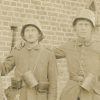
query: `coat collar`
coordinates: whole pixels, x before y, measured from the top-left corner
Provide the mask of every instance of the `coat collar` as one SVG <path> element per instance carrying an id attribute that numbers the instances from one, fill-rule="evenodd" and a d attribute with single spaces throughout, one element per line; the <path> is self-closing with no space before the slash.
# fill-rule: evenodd
<path id="1" fill-rule="evenodd" d="M 86 46 L 84 47 L 88 47 L 91 46 L 93 42 L 91 41 L 82 41 L 78 39 L 76 39 L 75 45 L 79 47 Z"/>
<path id="2" fill-rule="evenodd" d="M 38 43 L 38 45 L 32 47 L 28 47 L 26 46 L 24 47 L 28 50 L 39 50 L 40 49 L 40 45 Z"/>

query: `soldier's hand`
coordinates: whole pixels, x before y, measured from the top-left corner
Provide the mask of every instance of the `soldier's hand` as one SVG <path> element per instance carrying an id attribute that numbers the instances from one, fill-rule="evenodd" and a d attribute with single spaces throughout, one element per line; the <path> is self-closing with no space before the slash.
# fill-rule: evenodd
<path id="1" fill-rule="evenodd" d="M 17 49 L 21 49 L 23 46 L 24 48 L 25 42 L 23 39 L 19 39 L 21 40 L 17 41 L 14 47 L 15 48 Z"/>

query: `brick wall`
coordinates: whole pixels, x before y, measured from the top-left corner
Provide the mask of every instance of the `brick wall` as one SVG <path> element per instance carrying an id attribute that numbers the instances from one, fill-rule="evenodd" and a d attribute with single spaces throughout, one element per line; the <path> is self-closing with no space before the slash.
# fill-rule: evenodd
<path id="1" fill-rule="evenodd" d="M 9 54 L 11 48 L 12 36 L 11 26 L 17 26 L 18 28 L 14 34 L 16 34 L 16 39 L 17 41 L 20 37 L 20 32 L 21 26 L 24 22 L 24 20 L 28 19 L 37 18 L 40 22 L 42 26 L 42 29 L 45 35 L 45 38 L 42 43 L 43 45 L 53 47 L 58 46 L 63 43 L 67 41 L 69 39 L 75 37 L 75 33 L 73 33 L 72 27 L 71 25 L 72 21 L 78 10 L 84 8 L 88 4 L 90 0 L 0 0 L 0 61 L 4 61 L 5 57 Z M 58 100 L 60 95 L 60 94 L 68 79 L 67 63 L 66 65 L 65 60 L 66 59 L 61 59 L 63 60 L 57 60 L 58 68 Z M 0 96 L 0 100 L 3 100 L 3 98 L 1 95 L 3 95 L 3 89 L 7 87 L 10 82 L 9 82 L 11 74 L 9 76 L 0 78 Z M 96 15 L 98 18 L 97 22 L 99 22 L 100 24 L 100 18 L 99 20 L 100 14 L 100 2 L 99 0 L 95 0 L 96 2 L 97 12 L 96 10 Z M 100 36 L 99 34 L 100 28 L 97 28 L 96 30 L 96 34 L 94 34 L 95 38 L 94 38 L 98 43 L 99 41 Z M 98 46 L 100 47 L 99 44 Z"/>

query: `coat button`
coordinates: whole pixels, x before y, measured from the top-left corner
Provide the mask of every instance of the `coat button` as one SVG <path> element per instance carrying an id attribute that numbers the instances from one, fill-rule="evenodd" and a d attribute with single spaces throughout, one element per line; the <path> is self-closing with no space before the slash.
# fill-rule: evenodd
<path id="1" fill-rule="evenodd" d="M 83 71 L 79 71 L 79 75 L 82 76 L 84 76 L 84 72 Z"/>

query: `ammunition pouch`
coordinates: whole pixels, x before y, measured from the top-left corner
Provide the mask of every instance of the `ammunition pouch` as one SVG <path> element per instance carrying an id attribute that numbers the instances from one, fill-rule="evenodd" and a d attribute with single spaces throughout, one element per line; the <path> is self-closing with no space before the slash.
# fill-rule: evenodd
<path id="1" fill-rule="evenodd" d="M 38 82 L 34 75 L 32 71 L 28 71 L 24 73 L 22 77 L 23 77 L 23 79 L 26 84 L 27 85 L 31 88 L 32 88 L 38 85 Z"/>

